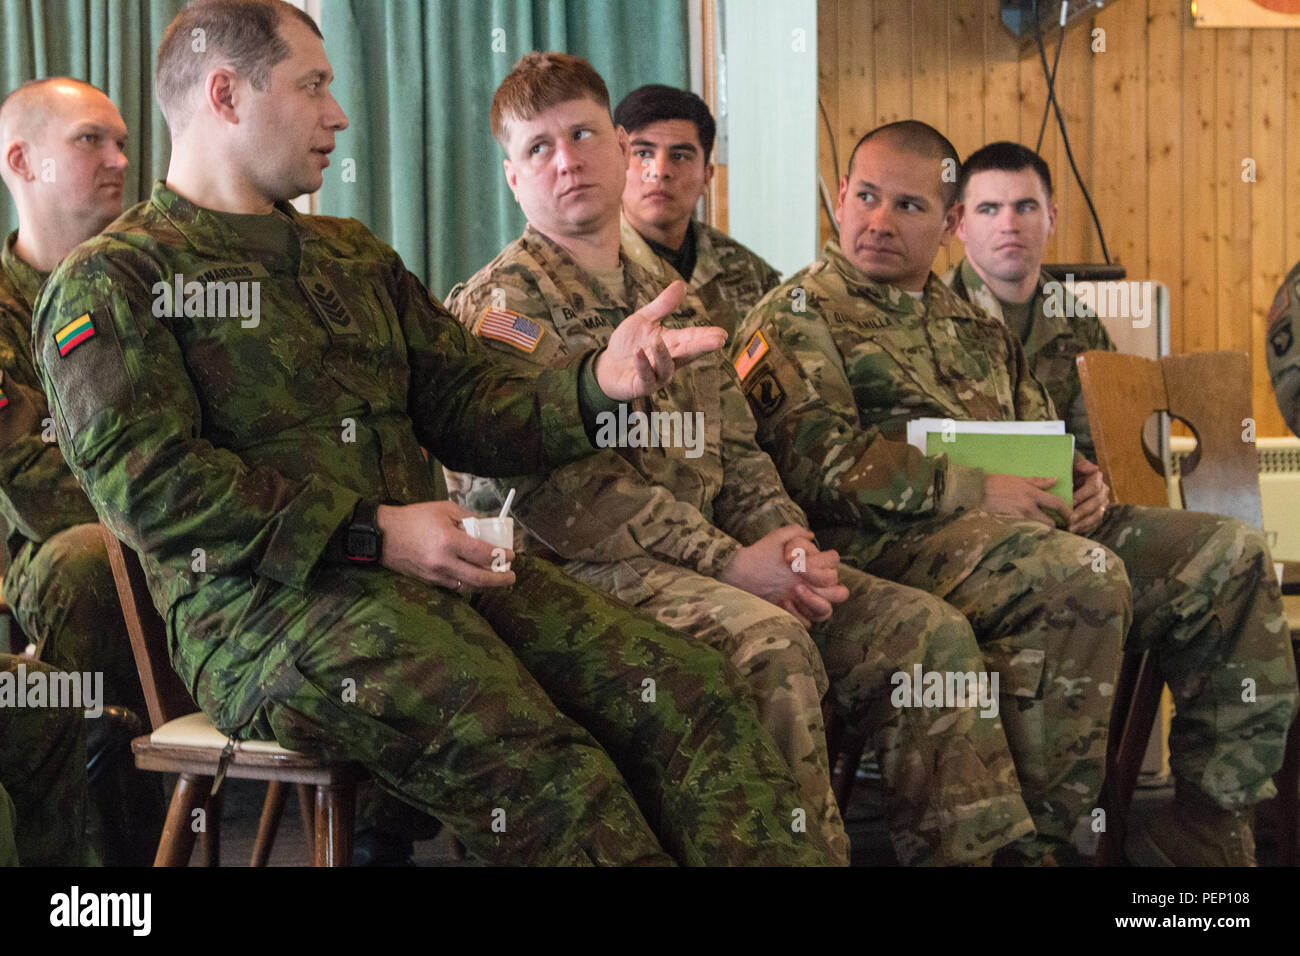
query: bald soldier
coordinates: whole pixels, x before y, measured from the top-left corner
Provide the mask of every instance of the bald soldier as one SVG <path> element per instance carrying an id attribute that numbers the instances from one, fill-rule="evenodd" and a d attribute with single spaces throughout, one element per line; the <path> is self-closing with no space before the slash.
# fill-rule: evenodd
<path id="1" fill-rule="evenodd" d="M 525 546 L 561 563 L 566 571 L 726 654 L 744 675 L 766 727 L 771 731 L 800 783 L 800 819 L 824 832 L 840 863 L 848 862 L 848 843 L 830 785 L 821 701 L 828 688 L 848 723 L 877 745 L 886 789 L 886 811 L 897 856 L 905 864 L 948 864 L 978 861 L 1031 830 L 995 707 L 934 701 L 928 706 L 891 707 L 899 673 L 984 674 L 970 626 L 954 610 L 926 595 L 838 566 L 837 554 L 817 548 L 802 512 L 786 495 L 770 460 L 754 442 L 754 424 L 731 367 L 721 354 L 694 360 L 648 401 L 623 406 L 602 423 L 600 454 L 553 470 L 547 477 L 500 480 L 449 474 L 455 498 L 478 511 L 497 511 L 511 486 L 517 488 L 513 514 L 527 533 Z M 528 373 L 562 366 L 587 349 L 603 347 L 635 311 L 658 296 L 667 279 L 650 274 L 619 248 L 619 203 L 629 151 L 628 137 L 611 123 L 607 87 L 586 60 L 565 54 L 535 52 L 522 58 L 496 91 L 491 110 L 492 133 L 504 150 L 506 180 L 529 221 L 523 236 L 448 297 L 451 309 L 499 360 Z M 664 323 L 685 328 L 712 320 L 692 295 Z M 637 436 L 635 420 L 643 415 L 652 423 Z"/>
<path id="2" fill-rule="evenodd" d="M 1293 656 L 1266 544 L 1260 531 L 1228 517 L 1119 504 L 1106 509 L 1103 521 L 1086 534 L 1122 557 L 1134 591 L 1134 620 L 1126 648 L 1153 650 L 1176 701 L 1169 756 L 1176 784 L 1176 801 L 1153 815 L 1138 813 L 1126 840 L 1126 851 L 1133 862 L 1150 865 L 1194 865 L 1249 862 L 1250 808 L 1275 793 L 1271 778 L 1280 766 L 1295 693 L 1285 679 Z M 1081 452 L 1093 458 L 1093 444 L 1075 358 L 1088 349 L 1115 349 L 1095 313 L 1063 298 L 1067 293 L 1040 270 L 1056 217 L 1049 167 L 1036 153 L 1018 144 L 1000 141 L 977 150 L 963 163 L 957 185 L 960 215 L 956 233 L 965 245 L 966 256 L 945 278 L 955 292 L 1003 323 L 1023 346 L 1028 367 L 1049 393 Z M 1243 692 L 1243 682 L 1266 674 L 1267 696 Z M 1080 462 L 1080 471 L 1096 482 L 1102 479 L 1094 464 Z"/>
<path id="3" fill-rule="evenodd" d="M 113 745 L 117 721 L 138 729 L 145 705 L 96 514 L 63 458 L 32 357 L 31 326 L 33 305 L 48 274 L 73 247 L 94 235 L 120 214 L 127 161 L 123 150 L 128 132 L 115 105 L 99 89 L 73 78 L 49 78 L 23 84 L 0 103 L 0 176 L 12 197 L 19 222 L 0 250 L 0 532 L 5 550 L 3 595 L 39 658 L 66 671 L 102 673 L 106 703 L 125 706 L 138 717 L 112 710 L 89 728 L 93 750 Z M 162 794 L 157 776 L 133 770 L 128 753 L 108 778 L 97 778 L 94 791 L 100 819 L 96 834 L 105 864 L 148 865 L 161 826 Z"/>
<path id="4" fill-rule="evenodd" d="M 709 314 L 710 321 L 732 334 L 740 320 L 780 279 L 779 273 L 759 256 L 722 231 L 694 219 L 694 209 L 712 181 L 715 168 L 711 158 L 716 132 L 715 120 L 703 100 L 691 91 L 655 84 L 640 87 L 623 98 L 614 111 L 614 125 L 624 127 L 631 143 L 622 202 L 621 236 L 626 255 L 665 285 L 678 277 L 686 280 Z"/>
<path id="5" fill-rule="evenodd" d="M 1300 434 L 1300 261 L 1290 271 L 1277 292 L 1268 316 L 1267 327 L 1266 358 L 1277 401 L 1283 417 L 1293 432 Z"/>
<path id="6" fill-rule="evenodd" d="M 76 249 L 51 277 L 37 305 L 33 344 L 65 454 L 105 524 L 141 555 L 153 600 L 167 623 L 174 667 L 198 704 L 223 733 L 358 762 L 391 794 L 450 827 L 474 856 L 487 862 L 557 864 L 812 864 L 826 860 L 825 844 L 789 829 L 795 784 L 726 660 L 539 561 L 520 556 L 500 571 L 492 546 L 465 533 L 455 504 L 434 501 L 435 483 L 422 449 L 454 466 L 492 474 L 546 470 L 593 452 L 588 421 L 603 407 L 665 386 L 676 364 L 721 344 L 719 330 L 662 330 L 672 296 L 630 317 L 627 332 L 556 371 L 524 378 L 493 363 L 387 247 L 357 221 L 299 215 L 287 200 L 319 189 L 345 115 L 329 91 L 332 72 L 315 21 L 281 0 L 198 0 L 177 13 L 158 48 L 154 87 L 174 144 L 166 181 L 104 234 Z"/>

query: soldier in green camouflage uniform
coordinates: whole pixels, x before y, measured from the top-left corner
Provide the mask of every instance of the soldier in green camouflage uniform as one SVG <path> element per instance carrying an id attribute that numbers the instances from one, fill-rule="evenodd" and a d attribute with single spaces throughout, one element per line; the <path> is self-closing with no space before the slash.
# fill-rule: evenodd
<path id="1" fill-rule="evenodd" d="M 1266 359 L 1279 407 L 1284 418 L 1293 432 L 1300 434 L 1300 263 L 1296 263 L 1278 290 L 1268 317 L 1267 328 Z"/>
<path id="2" fill-rule="evenodd" d="M 809 825 L 821 827 L 846 863 L 849 847 L 832 793 L 820 703 L 829 685 L 849 724 L 879 743 L 891 836 L 903 863 L 955 863 L 979 859 L 1031 830 L 999 721 L 954 707 L 892 709 L 890 676 L 900 671 L 981 671 L 974 635 L 959 613 L 924 594 L 841 567 L 837 610 L 784 607 L 789 589 L 836 586 L 835 557 L 817 556 L 803 513 L 787 496 L 771 462 L 754 441 L 754 423 L 729 362 L 712 353 L 693 361 L 651 399 L 619 413 L 676 415 L 684 428 L 640 448 L 619 441 L 611 424 L 605 451 L 537 478 L 491 479 L 448 473 L 454 498 L 476 511 L 496 512 L 511 486 L 517 490 L 513 513 L 527 534 L 526 547 L 561 563 L 565 570 L 725 653 L 745 676 L 763 719 L 797 775 Z M 619 251 L 619 199 L 626 159 L 610 117 L 603 82 L 584 60 L 560 54 L 531 54 L 503 81 L 495 102 L 554 102 L 581 80 L 587 85 L 575 98 L 523 118 L 507 114 L 506 152 L 512 186 L 531 221 L 523 235 L 448 297 L 449 307 L 495 356 L 526 373 L 562 367 L 584 351 L 603 346 L 626 316 L 652 302 L 664 284 Z M 521 146 L 535 139 L 560 156 L 560 180 L 591 184 L 580 224 L 564 219 L 567 209 Z M 665 323 L 677 327 L 708 324 L 710 317 L 693 295 Z M 770 591 L 755 587 L 743 572 L 762 554 L 771 554 L 769 573 L 782 572 Z M 607 271 L 585 254 L 586 268 L 567 249 L 578 235 L 615 265 Z M 581 144 L 551 146 L 559 127 L 591 131 Z M 790 567 L 792 546 L 803 546 L 805 585 Z M 535 229 L 533 217 L 549 223 L 550 235 Z"/>
<path id="3" fill-rule="evenodd" d="M 37 302 L 33 344 L 65 454 L 104 522 L 142 557 L 154 601 L 167 623 L 174 666 L 199 705 L 224 733 L 358 761 L 391 793 L 452 827 L 471 852 L 486 861 L 552 863 L 818 863 L 827 857 L 816 835 L 791 832 L 794 782 L 726 660 L 534 559 L 519 557 L 512 571 L 492 571 L 492 550 L 455 525 L 462 508 L 432 499 L 435 482 L 420 447 L 453 466 L 494 474 L 549 469 L 592 451 L 578 388 L 589 376 L 620 397 L 642 394 L 671 375 L 673 348 L 685 359 L 718 343 L 709 333 L 660 333 L 648 312 L 610 349 L 552 373 L 525 379 L 495 365 L 384 245 L 356 221 L 298 215 L 285 198 L 319 188 L 327 154 L 347 120 L 328 90 L 329 67 L 316 26 L 288 3 L 200 3 L 175 17 L 159 48 L 156 87 L 174 142 L 167 184 L 62 263 Z M 265 38 L 232 71 L 228 43 L 252 29 Z M 220 212 L 182 197 L 182 188 L 235 211 Z M 189 93 L 210 85 L 229 112 Z M 193 30 L 207 37 L 204 55 L 191 51 Z"/>
<path id="4" fill-rule="evenodd" d="M 86 774 L 86 722 L 79 707 L 41 706 L 6 706 L 0 701 L 0 866 L 82 866 L 95 862 L 86 832 L 88 809 Z M 16 681 L 39 673 L 47 678 L 57 670 L 46 663 L 0 653 L 0 680 Z"/>
<path id="5" fill-rule="evenodd" d="M 628 94 L 615 108 L 614 123 L 629 133 L 631 149 L 623 195 L 622 244 L 627 256 L 650 272 L 662 286 L 681 276 L 698 296 L 712 323 L 732 334 L 741 318 L 781 279 L 778 272 L 756 254 L 720 230 L 693 219 L 693 209 L 713 178 L 714 166 L 710 159 L 716 132 L 715 122 L 705 103 L 692 92 L 656 84 L 641 87 Z"/>
<path id="6" fill-rule="evenodd" d="M 1293 657 L 1268 548 L 1260 531 L 1230 517 L 1118 504 L 1106 510 L 1103 521 L 1087 536 L 1115 551 L 1125 563 L 1134 593 L 1134 622 L 1126 649 L 1154 649 L 1175 700 L 1176 714 L 1170 736 L 1171 762 L 1179 795 L 1173 810 L 1150 818 L 1141 817 L 1129 840 L 1131 854 L 1138 862 L 1224 863 L 1225 857 L 1187 854 L 1196 834 L 1231 831 L 1240 811 L 1275 793 L 1271 778 L 1279 767 L 1296 696 Z M 957 187 L 963 215 L 956 234 L 965 242 L 967 256 L 946 278 L 954 291 L 1007 326 L 1021 340 L 1029 368 L 1049 393 L 1081 451 L 1093 458 L 1093 445 L 1075 358 L 1089 349 L 1114 350 L 1114 344 L 1093 311 L 1051 295 L 1068 295 L 1040 270 L 1054 220 L 1049 169 L 1037 154 L 1015 143 L 994 143 L 970 155 L 962 168 Z M 1246 678 L 1256 682 L 1253 694 L 1242 691 Z"/>

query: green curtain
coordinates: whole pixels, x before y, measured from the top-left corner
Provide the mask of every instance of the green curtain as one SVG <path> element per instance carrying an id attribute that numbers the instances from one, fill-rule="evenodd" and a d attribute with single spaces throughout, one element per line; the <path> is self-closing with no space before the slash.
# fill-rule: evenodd
<path id="1" fill-rule="evenodd" d="M 658 82 L 684 87 L 689 83 L 687 0 L 322 0 L 322 22 L 326 48 L 336 75 L 332 90 L 349 117 L 350 128 L 340 134 L 319 200 L 322 214 L 357 217 L 398 250 L 406 263 L 440 298 L 483 265 L 520 233 L 525 222 L 504 181 L 501 152 L 489 133 L 488 114 L 493 92 L 519 57 L 532 50 L 558 50 L 587 57 L 606 81 L 614 104 L 638 85 Z"/>
<path id="2" fill-rule="evenodd" d="M 165 174 L 170 148 L 164 121 L 152 98 L 152 74 L 155 51 L 166 26 L 184 4 L 184 0 L 0 0 L 0 97 L 27 80 L 63 74 L 90 82 L 104 91 L 120 109 L 129 133 L 128 157 L 130 164 L 123 201 L 128 206 L 149 195 L 153 180 Z M 16 227 L 16 213 L 4 190 L 5 201 L 0 204 L 0 237 Z"/>

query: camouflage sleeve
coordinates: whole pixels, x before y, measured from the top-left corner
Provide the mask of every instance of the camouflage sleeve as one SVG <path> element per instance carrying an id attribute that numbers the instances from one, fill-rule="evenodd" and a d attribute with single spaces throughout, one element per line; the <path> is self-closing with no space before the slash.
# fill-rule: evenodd
<path id="1" fill-rule="evenodd" d="M 98 520 L 88 499 L 69 469 L 55 441 L 52 428 L 47 431 L 45 423 L 49 415 L 46 399 L 37 382 L 29 381 L 31 370 L 22 368 L 10 341 L 0 341 L 0 513 L 8 524 L 29 540 L 40 542 L 72 525 Z M 30 323 L 30 318 L 25 316 L 21 320 Z"/>
<path id="2" fill-rule="evenodd" d="M 715 499 L 713 513 L 714 523 L 747 546 L 774 530 L 792 524 L 808 527 L 808 521 L 802 510 L 789 496 L 769 455 L 760 448 L 757 441 L 757 424 L 742 391 L 734 368 L 724 361 L 724 377 L 721 395 L 723 479 L 721 491 Z"/>
<path id="3" fill-rule="evenodd" d="M 147 255 L 109 238 L 79 248 L 50 277 L 36 306 L 32 345 L 66 459 L 107 526 L 130 546 L 160 563 L 188 564 L 194 547 L 205 548 L 208 567 L 222 574 L 255 574 L 302 589 L 333 534 L 356 505 L 358 494 L 318 475 L 295 481 L 266 466 L 250 467 L 237 455 L 201 437 L 202 410 L 179 345 L 167 324 L 153 316 L 151 289 L 163 276 Z"/>
<path id="4" fill-rule="evenodd" d="M 736 336 L 733 353 L 745 392 L 757 420 L 760 445 L 771 454 L 786 488 L 816 526 L 834 524 L 884 530 L 896 514 L 921 515 L 977 506 L 983 495 L 983 472 L 953 465 L 945 456 L 927 457 L 910 445 L 884 438 L 878 427 L 860 421 L 853 392 L 827 323 L 814 307 L 796 314 L 778 293 L 765 298 L 746 318 Z"/>
<path id="5" fill-rule="evenodd" d="M 1267 323 L 1266 359 L 1280 411 L 1293 432 L 1300 434 L 1300 340 L 1300 276 L 1300 262 L 1290 272 L 1279 289 L 1271 308 Z"/>
<path id="6" fill-rule="evenodd" d="M 582 357 L 557 368 L 514 369 L 494 359 L 397 259 L 395 267 L 396 303 L 404 330 L 410 367 L 409 411 L 421 443 L 447 468 L 494 477 L 546 471 L 591 453 L 593 447 L 584 427 L 577 397 Z"/>
<path id="7" fill-rule="evenodd" d="M 1042 421 L 1055 420 L 1059 417 L 1047 390 L 1032 373 L 1022 346 L 1016 335 L 1004 327 L 1002 333 L 1010 360 L 1014 367 L 1015 394 L 1014 398 L 1016 417 L 1017 421 Z"/>
<path id="8" fill-rule="evenodd" d="M 601 449 L 586 459 L 553 470 L 542 480 L 516 484 L 516 498 L 512 510 L 522 525 L 562 559 L 606 562 L 648 555 L 667 562 L 687 566 L 706 576 L 717 576 L 741 545 L 712 524 L 696 508 L 675 498 L 667 488 L 651 483 L 613 449 Z M 508 281 L 496 282 L 489 276 L 453 291 L 447 302 L 463 325 L 471 328 L 489 303 L 527 316 L 544 327 L 546 336 L 556 337 L 548 308 L 536 284 L 514 273 Z M 501 360 L 522 369 L 546 368 L 556 356 L 540 343 L 531 354 L 496 340 L 484 340 L 485 347 Z M 496 498 L 502 498 L 507 483 L 495 482 Z M 503 289 L 504 301 L 490 302 L 495 289 Z"/>

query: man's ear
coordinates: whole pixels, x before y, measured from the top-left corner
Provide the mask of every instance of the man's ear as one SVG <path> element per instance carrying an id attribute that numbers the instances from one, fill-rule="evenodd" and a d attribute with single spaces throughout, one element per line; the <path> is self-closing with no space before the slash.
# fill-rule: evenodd
<path id="1" fill-rule="evenodd" d="M 953 208 L 956 212 L 957 216 L 957 223 L 955 231 L 956 237 L 964 243 L 967 241 L 965 225 L 965 213 L 964 202 L 959 201 L 954 204 Z"/>
<path id="2" fill-rule="evenodd" d="M 503 159 L 503 166 L 507 183 L 517 203 L 518 202 L 517 181 L 517 174 L 509 158 Z"/>
<path id="3" fill-rule="evenodd" d="M 847 198 L 849 179 L 848 174 L 841 177 L 834 215 L 837 225 L 842 221 L 842 211 Z"/>
<path id="4" fill-rule="evenodd" d="M 715 171 L 715 166 L 713 162 L 707 162 L 703 179 L 704 186 L 707 187 L 711 184 Z"/>
<path id="5" fill-rule="evenodd" d="M 623 157 L 623 165 L 624 169 L 628 168 L 631 158 L 630 138 L 625 128 L 618 124 L 615 128 L 616 139 Z"/>
<path id="6" fill-rule="evenodd" d="M 225 68 L 217 68 L 208 73 L 202 88 L 203 97 L 201 105 L 208 111 L 218 116 L 228 123 L 237 125 L 239 121 L 238 110 L 240 105 L 241 79 L 235 71 Z"/>
<path id="7" fill-rule="evenodd" d="M 943 236 L 943 241 L 950 240 L 956 231 L 961 219 L 961 215 L 963 206 L 962 202 L 954 202 L 952 206 L 946 211 L 945 216 Z"/>
<path id="8" fill-rule="evenodd" d="M 30 145 L 21 139 L 14 139 L 9 142 L 4 151 L 3 161 L 6 168 L 12 171 L 21 179 L 31 181 L 36 178 L 36 173 L 32 166 L 29 155 Z"/>
<path id="9" fill-rule="evenodd" d="M 1054 234 L 1058 213 L 1058 208 L 1055 202 L 1049 201 L 1048 206 L 1049 224 L 1048 235 L 1050 238 Z"/>

